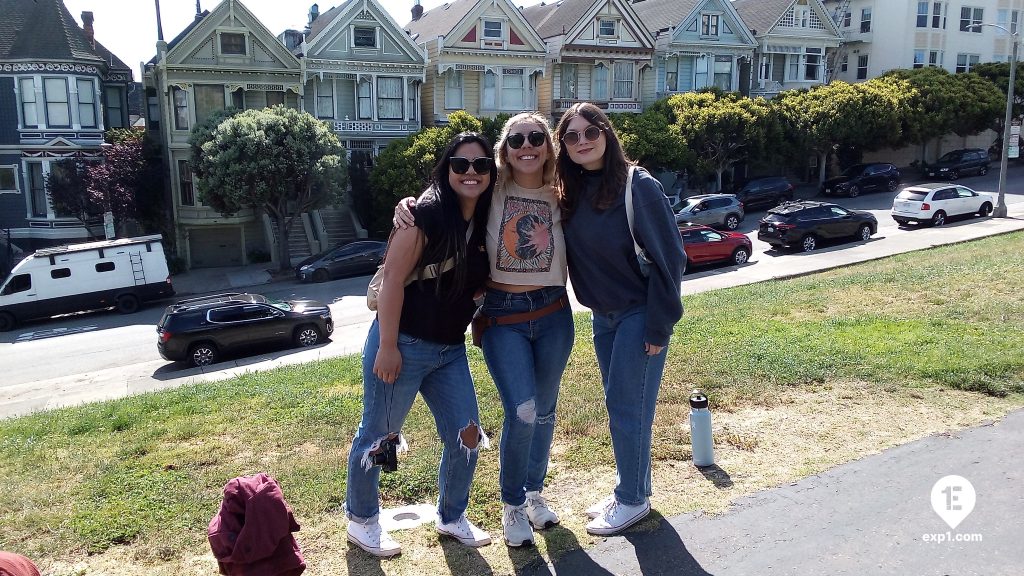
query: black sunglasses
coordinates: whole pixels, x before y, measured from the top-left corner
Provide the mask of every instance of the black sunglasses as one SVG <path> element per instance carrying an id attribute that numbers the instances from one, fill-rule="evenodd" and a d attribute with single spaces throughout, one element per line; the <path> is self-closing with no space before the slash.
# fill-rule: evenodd
<path id="1" fill-rule="evenodd" d="M 527 136 L 521 133 L 512 133 L 508 135 L 506 140 L 510 148 L 514 149 L 518 149 L 522 147 L 524 142 L 528 140 L 531 145 L 535 147 L 538 147 L 545 143 L 547 138 L 545 133 L 540 131 L 530 131 Z"/>
<path id="2" fill-rule="evenodd" d="M 493 159 L 489 157 L 478 157 L 472 160 L 464 157 L 453 156 L 449 158 L 450 166 L 451 170 L 457 174 L 466 174 L 471 166 L 476 174 L 480 174 L 489 173 L 493 164 Z"/>
<path id="3" fill-rule="evenodd" d="M 603 132 L 602 129 L 597 126 L 591 125 L 582 132 L 582 137 L 585 142 L 597 140 Z M 577 145 L 581 140 L 581 133 L 578 131 L 572 130 L 574 131 L 567 131 L 562 138 L 563 143 L 570 145 Z"/>

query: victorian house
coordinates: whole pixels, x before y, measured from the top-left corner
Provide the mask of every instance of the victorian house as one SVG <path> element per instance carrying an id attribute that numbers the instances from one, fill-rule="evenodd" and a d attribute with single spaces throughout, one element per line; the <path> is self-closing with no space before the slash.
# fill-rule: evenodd
<path id="1" fill-rule="evenodd" d="M 772 97 L 784 90 L 806 88 L 827 83 L 826 54 L 840 45 L 841 33 L 820 0 L 733 0 L 732 4 L 757 41 L 757 47 L 749 75 L 751 84 L 748 92 L 750 96 Z"/>
<path id="2" fill-rule="evenodd" d="M 590 101 L 606 112 L 641 112 L 646 89 L 653 90 L 653 59 L 655 40 L 627 0 L 563 0 L 546 4 L 538 4 L 523 9 L 523 14 L 546 42 L 548 72 L 540 87 L 539 110 L 556 122 L 563 112 L 579 101 Z"/>
<path id="3" fill-rule="evenodd" d="M 0 249 L 7 253 L 9 244 L 27 252 L 42 247 L 89 239 L 89 233 L 78 219 L 55 212 L 45 187 L 46 179 L 60 169 L 60 161 L 71 158 L 100 161 L 104 130 L 127 127 L 129 123 L 127 93 L 133 76 L 129 68 L 94 38 L 93 13 L 82 12 L 83 26 L 79 26 L 60 0 L 0 0 Z"/>
<path id="4" fill-rule="evenodd" d="M 169 186 L 176 230 L 176 250 L 190 268 L 247 264 L 251 253 L 262 252 L 276 257 L 274 226 L 267 215 L 257 209 L 246 209 L 228 218 L 201 202 L 188 162 L 190 130 L 215 112 L 229 107 L 248 109 L 279 105 L 300 108 L 302 82 L 300 62 L 239 0 L 223 0 L 215 9 L 197 14 L 193 22 L 170 42 L 164 42 L 161 34 L 157 44 L 157 54 L 144 68 L 144 83 L 149 105 L 148 130 L 161 143 L 169 173 Z M 303 227 L 293 225 L 292 230 L 303 231 Z"/>
<path id="5" fill-rule="evenodd" d="M 651 85 L 644 87 L 644 107 L 648 106 L 654 101 L 676 93 L 694 91 L 709 87 L 716 87 L 725 91 L 747 90 L 750 77 L 744 78 L 740 70 L 752 60 L 757 43 L 728 0 L 642 0 L 634 2 L 632 6 L 655 39 L 655 73 L 646 76 Z"/>
<path id="6" fill-rule="evenodd" d="M 424 12 L 417 0 L 412 13 L 413 19 L 405 27 L 414 42 L 425 47 L 428 63 L 421 101 L 423 123 L 429 125 L 447 122 L 447 115 L 459 109 L 479 117 L 492 117 L 500 113 L 514 114 L 521 111 L 537 109 L 539 86 L 544 75 L 545 43 L 510 0 L 456 0 Z"/>

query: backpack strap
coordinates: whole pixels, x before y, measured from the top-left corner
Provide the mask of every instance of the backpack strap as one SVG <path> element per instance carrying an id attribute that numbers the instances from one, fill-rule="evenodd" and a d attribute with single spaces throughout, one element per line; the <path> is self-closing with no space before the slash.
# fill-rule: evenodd
<path id="1" fill-rule="evenodd" d="M 636 240 L 634 232 L 634 212 L 632 188 L 632 184 L 633 176 L 637 166 L 629 166 L 625 187 L 625 204 L 628 226 L 637 256 L 642 256 L 643 250 L 639 245 Z"/>

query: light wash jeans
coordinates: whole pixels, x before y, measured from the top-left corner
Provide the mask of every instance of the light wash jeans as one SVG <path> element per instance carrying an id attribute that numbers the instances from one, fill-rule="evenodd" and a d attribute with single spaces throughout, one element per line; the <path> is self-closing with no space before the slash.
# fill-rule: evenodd
<path id="1" fill-rule="evenodd" d="M 668 349 L 667 345 L 658 355 L 648 356 L 644 348 L 646 306 L 638 306 L 624 311 L 602 314 L 593 311 L 592 321 L 595 350 L 602 376 L 617 474 L 615 497 L 620 503 L 633 506 L 642 504 L 651 493 L 651 438 L 658 392 Z"/>
<path id="2" fill-rule="evenodd" d="M 402 366 L 399 377 L 389 386 L 373 374 L 373 366 L 379 346 L 379 324 L 375 319 L 369 330 L 362 357 L 364 389 L 362 419 L 353 442 L 348 461 L 346 510 L 349 520 L 361 523 L 376 521 L 379 511 L 379 484 L 380 466 L 372 466 L 372 454 L 389 435 L 398 435 L 419 391 L 433 415 L 443 447 L 438 476 L 438 514 L 442 523 L 451 523 L 466 511 L 479 448 L 487 446 L 487 440 L 479 423 L 478 406 L 473 382 L 469 371 L 465 345 L 444 345 L 399 334 L 398 345 L 402 358 Z M 479 432 L 477 445 L 471 449 L 464 445 L 460 432 L 472 423 Z"/>
<path id="3" fill-rule="evenodd" d="M 555 426 L 555 415 L 560 383 L 574 340 L 574 328 L 571 310 L 568 306 L 536 320 L 514 324 L 492 326 L 483 334 L 482 347 L 485 359 L 502 401 L 504 412 L 504 419 L 500 444 L 500 485 L 502 502 L 517 506 L 524 504 L 526 491 L 542 491 L 547 471 L 551 444 Z M 533 311 L 547 306 L 567 294 L 563 286 L 554 286 L 522 293 L 513 293 L 491 289 L 486 292 L 483 308 L 485 315 L 496 317 Z"/>

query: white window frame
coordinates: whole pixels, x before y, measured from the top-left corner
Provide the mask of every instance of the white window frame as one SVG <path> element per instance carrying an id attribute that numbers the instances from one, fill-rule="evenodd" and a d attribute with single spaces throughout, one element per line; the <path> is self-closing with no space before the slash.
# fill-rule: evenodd
<path id="1" fill-rule="evenodd" d="M 334 119 L 336 114 L 335 98 L 334 97 L 336 89 L 333 79 L 321 80 L 317 78 L 316 87 L 316 117 L 321 118 Z M 329 101 L 330 105 L 329 115 L 324 114 L 324 104 Z M 329 90 L 325 90 L 325 87 L 329 87 Z"/>
<path id="2" fill-rule="evenodd" d="M 866 33 L 871 32 L 872 16 L 872 8 L 868 7 L 862 9 L 861 12 L 860 28 L 859 29 L 861 33 Z"/>
<path id="3" fill-rule="evenodd" d="M 856 79 L 867 79 L 869 72 L 869 68 L 870 64 L 868 54 L 862 54 L 858 56 L 858 60 L 856 72 Z M 863 70 L 863 76 L 860 74 Z"/>
<path id="4" fill-rule="evenodd" d="M 377 96 L 376 101 L 377 105 L 376 107 L 377 119 L 394 120 L 400 120 L 404 119 L 405 115 L 404 105 L 405 99 L 403 91 L 405 83 L 403 77 L 389 76 L 376 77 L 376 92 Z M 397 101 L 398 107 L 398 112 L 397 116 L 384 116 L 382 113 L 382 103 Z M 382 81 L 386 81 L 393 84 L 397 81 L 398 92 L 398 96 L 383 96 L 388 91 L 380 89 Z"/>
<path id="5" fill-rule="evenodd" d="M 177 202 L 179 206 L 196 207 L 197 203 L 195 179 L 188 160 L 182 159 L 178 159 L 176 164 L 178 173 L 178 187 Z M 190 191 L 191 203 L 184 202 L 183 193 L 186 187 L 186 183 Z"/>
<path id="6" fill-rule="evenodd" d="M 50 128 L 71 128 L 73 121 L 71 109 L 70 87 L 67 77 L 56 77 L 51 76 L 47 77 L 43 77 L 43 91 L 45 107 L 45 125 Z M 64 104 L 67 111 L 68 124 L 55 124 L 50 120 L 51 113 L 50 109 L 51 105 L 55 105 Z M 50 99 L 50 91 L 47 87 L 47 81 L 56 81 L 58 80 L 64 83 L 63 95 L 66 97 L 64 101 Z"/>
<path id="7" fill-rule="evenodd" d="M 1011 33 L 1016 33 L 1019 28 L 1019 10 L 1003 9 L 999 9 L 997 12 L 997 24 L 1011 31 Z M 997 34 L 1004 37 L 1007 33 L 997 29 Z"/>
<path id="8" fill-rule="evenodd" d="M 19 166 L 15 164 L 9 165 L 0 165 L 0 172 L 10 170 L 13 183 L 13 188 L 8 188 L 0 186 L 0 194 L 19 194 L 21 193 L 19 178 Z M 2 179 L 0 179 L 0 184 L 2 184 Z"/>
<path id="9" fill-rule="evenodd" d="M 912 68 L 917 69 L 922 68 L 926 66 L 927 55 L 927 51 L 923 49 L 915 49 L 913 53 L 913 59 Z"/>
<path id="10" fill-rule="evenodd" d="M 593 66 L 592 73 L 592 98 L 596 100 L 608 100 L 610 95 L 609 82 L 611 74 L 610 68 L 604 62 L 598 62 Z"/>
<path id="11" fill-rule="evenodd" d="M 678 81 L 679 59 L 678 57 L 665 58 L 665 92 L 677 92 L 679 84 Z"/>
<path id="12" fill-rule="evenodd" d="M 106 128 L 125 128 L 127 121 L 124 116 L 124 107 L 121 97 L 123 90 L 121 86 L 103 86 L 104 106 L 104 123 Z M 111 120 L 115 111 L 116 111 L 119 126 L 114 124 Z M 112 105 L 112 101 L 116 101 L 116 105 Z M 116 98 L 111 98 L 112 92 Z"/>
<path id="13" fill-rule="evenodd" d="M 734 81 L 736 70 L 736 62 L 731 56 L 725 55 L 716 55 L 712 61 L 711 82 L 711 86 L 717 86 L 725 91 L 733 91 L 734 87 Z M 719 72 L 719 65 L 723 63 L 728 63 L 728 86 L 724 87 L 718 85 L 718 78 L 721 74 L 723 77 L 725 73 Z"/>
<path id="14" fill-rule="evenodd" d="M 959 31 L 974 33 L 982 33 L 982 27 L 975 25 L 983 23 L 984 9 L 980 7 L 968 6 L 961 6 L 960 25 Z M 966 19 L 964 12 L 967 11 Z"/>
<path id="15" fill-rule="evenodd" d="M 721 13 L 705 12 L 707 13 L 701 13 L 701 29 L 700 36 L 703 38 L 717 38 L 720 36 L 721 28 Z"/>
<path id="16" fill-rule="evenodd" d="M 928 28 L 931 20 L 931 0 L 920 0 L 917 2 L 916 25 L 917 28 Z"/>
<path id="17" fill-rule="evenodd" d="M 41 125 L 39 121 L 40 117 L 38 102 L 35 87 L 35 77 L 21 77 L 18 84 L 21 107 L 20 108 L 22 127 L 26 129 L 33 129 L 37 128 Z M 33 122 L 29 123 L 29 115 L 30 109 Z M 31 99 L 28 99 L 29 95 Z"/>
<path id="18" fill-rule="evenodd" d="M 216 47 L 218 56 L 222 56 L 234 58 L 246 57 L 250 55 L 249 46 L 249 38 L 248 31 L 244 29 L 223 29 L 217 31 L 217 38 Z M 225 52 L 223 48 L 223 39 L 224 35 L 241 36 L 243 40 L 243 46 L 244 52 L 240 53 L 229 52 Z"/>
<path id="19" fill-rule="evenodd" d="M 624 100 L 635 99 L 635 87 L 636 81 L 635 64 L 631 61 L 615 61 L 612 67 L 612 99 L 619 100 Z M 629 95 L 622 95 L 627 91 Z"/>
<path id="20" fill-rule="evenodd" d="M 617 19 L 604 18 L 598 20 L 598 36 L 602 38 L 618 38 L 619 24 Z M 611 29 L 610 34 L 606 30 L 606 25 L 610 25 Z"/>
<path id="21" fill-rule="evenodd" d="M 931 28 L 940 29 L 946 29 L 946 24 L 948 8 L 948 4 L 944 1 L 933 0 L 931 3 L 932 5 L 931 24 Z"/>
<path id="22" fill-rule="evenodd" d="M 578 99 L 579 89 L 579 77 L 578 64 L 566 63 L 560 63 L 560 97 L 567 99 Z"/>
<path id="23" fill-rule="evenodd" d="M 527 109 L 529 89 L 527 74 L 525 69 L 517 68 L 503 68 L 500 75 L 498 87 L 498 109 L 505 111 L 520 111 Z M 517 93 L 520 95 L 519 102 L 517 106 L 512 105 L 505 93 Z M 518 78 L 518 85 L 514 84 L 510 85 L 510 79 L 513 83 Z M 515 71 L 515 73 L 508 73 L 511 71 Z"/>
<path id="24" fill-rule="evenodd" d="M 943 64 L 943 51 L 939 50 L 930 50 L 928 53 L 928 66 L 941 67 Z"/>
<path id="25" fill-rule="evenodd" d="M 701 54 L 694 58 L 694 70 L 692 87 L 694 91 L 700 90 L 708 87 L 712 85 L 712 76 L 710 72 L 710 67 L 714 59 L 705 54 Z"/>
<path id="26" fill-rule="evenodd" d="M 445 81 L 444 85 L 445 89 L 444 104 L 446 110 L 456 110 L 464 108 L 464 90 L 465 84 L 463 72 L 462 70 L 449 69 L 445 74 Z"/>
<path id="27" fill-rule="evenodd" d="M 359 26 L 353 25 L 351 33 L 351 44 L 353 48 L 365 50 L 370 49 L 377 49 L 379 44 L 378 39 L 378 28 L 369 26 Z M 356 43 L 357 33 L 360 31 L 370 31 L 372 34 L 372 44 L 368 45 L 360 45 Z"/>
<path id="28" fill-rule="evenodd" d="M 358 79 L 355 84 L 356 110 L 356 115 L 359 120 L 370 120 L 374 119 L 374 108 L 373 104 L 375 98 L 373 81 L 369 79 Z"/>
<path id="29" fill-rule="evenodd" d="M 505 23 L 503 20 L 495 19 L 483 19 L 481 25 L 481 38 L 484 40 L 493 40 L 504 41 L 505 33 L 504 34 L 505 27 Z M 488 25 L 498 24 L 497 34 L 495 37 L 493 27 L 493 25 L 489 30 Z"/>
<path id="30" fill-rule="evenodd" d="M 173 124 L 173 130 L 186 131 L 190 129 L 189 99 L 187 91 L 177 86 L 171 86 L 169 96 L 170 100 Z M 179 104 L 178 99 L 180 93 L 182 102 Z M 183 116 L 179 116 L 179 111 L 183 112 Z"/>
<path id="31" fill-rule="evenodd" d="M 97 96 L 96 81 L 92 78 L 76 77 L 75 79 L 78 113 L 78 125 L 82 128 L 102 128 L 103 126 L 97 113 Z M 83 113 L 87 106 L 92 118 L 92 124 L 86 125 L 83 120 Z M 83 101 L 83 93 L 88 95 L 86 101 Z M 86 89 L 83 92 L 83 85 Z"/>
<path id="32" fill-rule="evenodd" d="M 955 68 L 955 73 L 963 73 L 970 72 L 973 67 L 977 66 L 980 62 L 980 55 L 967 53 L 957 53 L 957 62 Z"/>

